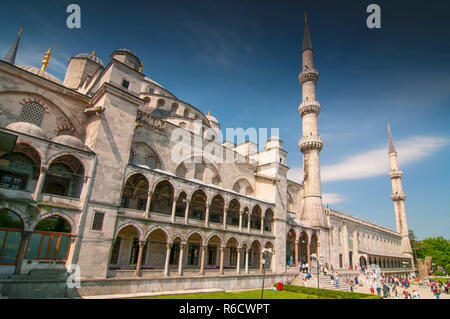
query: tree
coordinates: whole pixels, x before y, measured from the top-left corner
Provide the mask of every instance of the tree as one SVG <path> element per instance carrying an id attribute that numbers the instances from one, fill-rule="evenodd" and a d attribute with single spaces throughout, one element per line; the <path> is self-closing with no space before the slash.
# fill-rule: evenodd
<path id="1" fill-rule="evenodd" d="M 450 242 L 441 236 L 437 237 L 427 238 L 420 242 L 416 242 L 416 250 L 417 258 L 424 258 L 427 256 L 432 256 L 432 262 L 436 264 L 436 266 L 441 266 L 446 267 L 450 262 Z"/>

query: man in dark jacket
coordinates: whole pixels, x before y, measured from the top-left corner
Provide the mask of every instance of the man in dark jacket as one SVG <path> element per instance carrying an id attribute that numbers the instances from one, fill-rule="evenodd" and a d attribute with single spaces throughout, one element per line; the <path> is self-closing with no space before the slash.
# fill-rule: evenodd
<path id="1" fill-rule="evenodd" d="M 388 296 L 389 290 L 389 286 L 388 288 L 386 281 L 383 285 L 383 298 L 387 298 Z"/>

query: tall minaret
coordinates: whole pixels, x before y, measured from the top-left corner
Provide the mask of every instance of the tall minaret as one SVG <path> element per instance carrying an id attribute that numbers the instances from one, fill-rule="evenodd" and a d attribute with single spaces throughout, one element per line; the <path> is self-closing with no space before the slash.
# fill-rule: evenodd
<path id="1" fill-rule="evenodd" d="M 18 35 L 16 39 L 7 53 L 3 60 L 11 64 L 15 64 L 15 61 L 18 49 L 19 43 L 23 30 L 23 28 L 21 28 Z"/>
<path id="2" fill-rule="evenodd" d="M 401 245 L 402 253 L 412 258 L 412 251 L 409 238 L 407 221 L 406 216 L 405 202 L 406 196 L 403 192 L 401 180 L 403 173 L 399 168 L 397 153 L 395 149 L 391 133 L 389 124 L 388 123 L 389 145 L 389 150 L 390 170 L 388 174 L 392 182 L 392 191 L 391 198 L 394 203 L 395 214 L 396 220 L 396 224 L 397 232 L 402 235 L 402 241 Z"/>
<path id="3" fill-rule="evenodd" d="M 300 150 L 303 154 L 304 180 L 304 202 L 302 215 L 301 219 L 310 222 L 312 226 L 318 226 L 328 228 L 328 226 L 322 201 L 320 167 L 320 152 L 323 146 L 323 141 L 318 132 L 318 117 L 321 107 L 316 98 L 315 86 L 318 79 L 318 71 L 314 69 L 313 58 L 314 51 L 313 51 L 305 12 L 305 24 L 302 55 L 302 70 L 298 77 L 299 82 L 302 87 L 302 102 L 299 107 L 298 111 L 302 119 L 302 137 L 299 142 L 299 146 Z"/>

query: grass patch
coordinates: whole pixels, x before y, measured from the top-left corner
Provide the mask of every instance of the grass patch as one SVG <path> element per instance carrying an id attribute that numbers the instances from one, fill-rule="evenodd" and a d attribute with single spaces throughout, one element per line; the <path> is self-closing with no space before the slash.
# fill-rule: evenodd
<path id="1" fill-rule="evenodd" d="M 363 294 L 365 293 L 347 292 L 340 291 L 325 289 L 320 289 L 320 296 L 325 297 L 331 299 L 382 299 L 382 297 L 377 295 Z M 311 295 L 317 295 L 317 288 L 305 287 L 301 286 L 289 285 L 284 285 L 283 290 Z"/>
<path id="2" fill-rule="evenodd" d="M 225 292 L 203 293 L 194 294 L 172 295 L 160 296 L 137 298 L 138 299 L 261 299 L 261 290 L 250 290 L 252 291 L 232 292 Z M 263 298 L 266 299 L 318 299 L 317 295 L 288 291 L 283 290 L 283 291 L 264 290 Z M 324 296 L 319 299 L 330 299 Z"/>
<path id="3" fill-rule="evenodd" d="M 430 277 L 430 279 L 436 282 L 436 283 L 441 282 L 444 284 L 449 280 L 450 280 L 450 277 L 442 278 L 436 278 Z"/>

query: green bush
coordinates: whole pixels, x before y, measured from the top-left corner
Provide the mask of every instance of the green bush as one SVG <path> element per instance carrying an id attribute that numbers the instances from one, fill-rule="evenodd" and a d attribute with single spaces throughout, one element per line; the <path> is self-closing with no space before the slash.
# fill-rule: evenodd
<path id="1" fill-rule="evenodd" d="M 435 276 L 443 276 L 446 274 L 442 271 L 438 270 L 435 271 Z"/>
<path id="2" fill-rule="evenodd" d="M 446 273 L 449 274 L 450 274 L 450 264 L 447 264 L 446 267 Z"/>
<path id="3" fill-rule="evenodd" d="M 326 297 L 334 299 L 382 299 L 382 297 L 377 295 L 373 295 L 360 293 L 339 291 L 326 289 L 320 289 L 320 297 Z M 313 295 L 317 295 L 317 288 L 305 287 L 301 286 L 289 285 L 284 285 L 283 290 L 294 292 L 296 292 Z"/>

